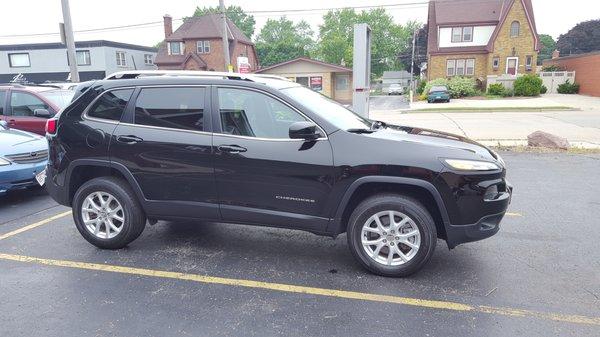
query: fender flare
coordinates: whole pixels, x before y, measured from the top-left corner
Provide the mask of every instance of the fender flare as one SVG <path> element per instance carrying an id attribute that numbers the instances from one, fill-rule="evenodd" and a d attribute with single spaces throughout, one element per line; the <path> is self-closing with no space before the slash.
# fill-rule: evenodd
<path id="1" fill-rule="evenodd" d="M 450 220 L 443 200 L 439 192 L 434 185 L 427 181 L 413 178 L 386 176 L 366 176 L 356 180 L 349 186 L 337 207 L 334 217 L 329 225 L 330 229 L 327 231 L 335 235 L 345 232 L 346 224 L 342 223 L 343 214 L 354 192 L 361 186 L 368 183 L 384 183 L 408 185 L 425 189 L 431 194 L 441 215 L 443 221 L 443 225 L 447 230 L 450 225 Z"/>
<path id="2" fill-rule="evenodd" d="M 67 170 L 66 177 L 65 186 L 67 186 L 69 199 L 75 191 L 70 191 L 70 181 L 72 174 L 73 170 L 81 166 L 87 166 L 104 167 L 108 169 L 114 169 L 120 172 L 125 178 L 136 195 L 139 201 L 145 209 L 146 200 L 142 192 L 141 188 L 135 179 L 132 174 L 124 165 L 104 159 L 77 159 L 71 162 Z"/>

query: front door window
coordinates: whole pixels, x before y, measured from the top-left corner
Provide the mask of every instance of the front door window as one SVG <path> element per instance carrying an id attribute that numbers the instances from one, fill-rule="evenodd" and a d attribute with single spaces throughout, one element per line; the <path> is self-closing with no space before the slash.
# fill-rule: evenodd
<path id="1" fill-rule="evenodd" d="M 516 75 L 517 73 L 518 58 L 508 58 L 507 61 L 507 65 L 506 74 L 512 75 Z"/>

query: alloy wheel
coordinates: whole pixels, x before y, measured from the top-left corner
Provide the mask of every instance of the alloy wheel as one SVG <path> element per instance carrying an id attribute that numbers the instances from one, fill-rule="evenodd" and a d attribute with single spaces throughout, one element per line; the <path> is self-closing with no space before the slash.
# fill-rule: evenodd
<path id="1" fill-rule="evenodd" d="M 98 191 L 90 194 L 84 199 L 81 210 L 81 214 L 83 222 L 87 230 L 96 237 L 103 239 L 110 239 L 118 235 L 123 228 L 125 219 L 124 211 L 119 201 L 112 194 L 102 191 Z"/>
<path id="2" fill-rule="evenodd" d="M 380 264 L 387 266 L 396 266 L 405 264 L 414 258 L 420 248 L 421 240 L 421 234 L 414 220 L 405 214 L 397 211 L 388 210 L 377 213 L 367 219 L 362 228 L 361 235 L 361 243 L 364 250 L 371 259 Z"/>

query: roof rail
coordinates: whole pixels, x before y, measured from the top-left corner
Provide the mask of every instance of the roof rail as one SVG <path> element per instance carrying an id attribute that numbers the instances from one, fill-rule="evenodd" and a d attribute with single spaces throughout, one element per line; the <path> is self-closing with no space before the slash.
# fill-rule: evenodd
<path id="1" fill-rule="evenodd" d="M 131 79 L 143 77 L 162 76 L 187 76 L 209 78 L 215 78 L 235 80 L 255 81 L 262 78 L 267 79 L 272 79 L 290 81 L 289 79 L 275 75 L 255 74 L 248 74 L 225 72 L 206 71 L 184 70 L 133 70 L 131 71 L 122 71 L 111 74 L 105 78 L 105 80 L 124 79 Z"/>
<path id="2" fill-rule="evenodd" d="M 205 71 L 183 70 L 141 70 L 137 71 L 123 71 L 114 73 L 106 77 L 105 80 L 120 79 L 130 79 L 142 77 L 161 76 L 183 76 L 206 77 L 228 79 L 249 80 L 245 74 L 223 72 Z"/>

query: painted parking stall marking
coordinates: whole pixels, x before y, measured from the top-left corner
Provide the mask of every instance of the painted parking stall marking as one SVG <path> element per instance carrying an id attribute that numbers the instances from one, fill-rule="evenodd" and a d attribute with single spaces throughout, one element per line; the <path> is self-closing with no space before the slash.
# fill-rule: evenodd
<path id="1" fill-rule="evenodd" d="M 0 235 L 0 240 L 4 240 L 5 239 L 19 234 L 24 232 L 38 227 L 49 223 L 53 221 L 64 217 L 71 214 L 73 212 L 69 211 L 68 211 L 61 213 L 48 218 L 29 225 L 25 226 L 13 231 Z"/>

